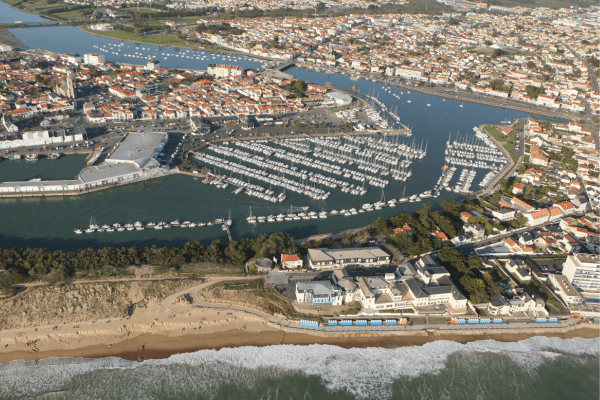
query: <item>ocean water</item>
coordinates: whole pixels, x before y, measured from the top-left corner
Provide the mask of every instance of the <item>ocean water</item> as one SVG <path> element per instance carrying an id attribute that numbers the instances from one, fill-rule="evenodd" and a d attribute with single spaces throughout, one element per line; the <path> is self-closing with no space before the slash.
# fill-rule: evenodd
<path id="1" fill-rule="evenodd" d="M 54 358 L 33 362 L 16 361 L 0 364 L 0 399 L 30 398 L 35 399 L 320 399 L 575 399 L 599 399 L 599 341 L 595 339 L 565 339 L 536 337 L 519 342 L 507 343 L 490 340 L 473 342 L 465 345 L 449 341 L 438 341 L 419 346 L 392 348 L 359 348 L 345 349 L 331 345 L 247 347 L 210 350 L 174 355 L 167 359 L 135 362 L 115 358 L 95 359 Z"/>

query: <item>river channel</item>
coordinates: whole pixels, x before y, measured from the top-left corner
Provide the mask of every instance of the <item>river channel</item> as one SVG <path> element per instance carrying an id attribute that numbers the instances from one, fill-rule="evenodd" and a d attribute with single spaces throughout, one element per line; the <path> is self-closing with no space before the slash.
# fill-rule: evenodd
<path id="1" fill-rule="evenodd" d="M 251 206 L 254 215 L 286 213 L 290 206 L 308 206 L 314 211 L 359 207 L 366 202 L 372 203 L 381 199 L 381 189 L 372 189 L 363 197 L 350 196 L 335 190 L 327 201 L 312 200 L 291 192 L 284 203 L 275 205 L 244 194 L 232 195 L 233 186 L 223 191 L 208 185 L 202 185 L 200 180 L 189 176 L 177 175 L 78 196 L 35 198 L 0 199 L 0 247 L 44 247 L 54 250 L 74 250 L 89 247 L 120 246 L 176 246 L 191 240 L 210 241 L 217 238 L 227 242 L 227 236 L 220 226 L 196 228 L 175 228 L 160 231 L 152 230 L 75 235 L 72 230 L 87 226 L 92 216 L 101 224 L 181 220 L 206 221 L 231 216 L 234 220 L 231 232 L 234 239 L 255 236 L 262 233 L 287 232 L 295 238 L 367 225 L 378 217 L 388 218 L 401 212 L 412 211 L 422 207 L 423 203 L 410 203 L 349 217 L 330 217 L 324 220 L 311 220 L 265 223 L 252 227 L 245 219 Z M 373 93 L 391 109 L 396 109 L 404 124 L 412 128 L 413 137 L 398 139 L 407 143 L 427 144 L 428 152 L 424 160 L 414 162 L 411 168 L 414 175 L 406 182 L 392 181 L 384 191 L 386 199 L 399 198 L 404 189 L 407 196 L 431 189 L 443 171 L 445 143 L 449 136 L 473 136 L 473 127 L 484 123 L 499 124 L 502 120 L 528 117 L 526 113 L 477 104 L 461 102 L 398 88 L 385 91 L 382 84 L 338 74 L 331 74 L 298 68 L 285 71 L 300 79 L 322 85 L 328 82 L 343 90 L 353 86 L 365 93 Z M 47 27 L 10 30 L 27 46 L 56 52 L 85 54 L 106 47 L 105 60 L 144 64 L 146 60 L 123 56 L 136 53 L 144 57 L 159 54 L 162 67 L 204 69 L 208 63 L 231 63 L 247 68 L 259 68 L 264 62 L 241 58 L 235 61 L 227 55 L 205 55 L 205 60 L 192 59 L 187 50 L 126 42 L 92 35 L 74 27 Z M 80 156 L 70 156 L 52 161 L 45 160 L 32 164 L 3 160 L 0 164 L 0 181 L 24 180 L 39 177 L 46 179 L 73 179 L 85 163 Z M 425 203 L 435 206 L 446 198 L 459 198 L 456 193 L 444 191 L 438 199 L 428 199 Z M 472 187 L 475 191 L 487 170 L 480 170 Z M 184 54 L 184 57 L 165 57 L 161 54 Z M 27 18 L 4 16 L 10 20 Z M 111 54 L 120 48 L 120 54 Z M 8 12 L 17 11 L 8 7 Z M 0 6 L 4 12 L 4 2 Z"/>

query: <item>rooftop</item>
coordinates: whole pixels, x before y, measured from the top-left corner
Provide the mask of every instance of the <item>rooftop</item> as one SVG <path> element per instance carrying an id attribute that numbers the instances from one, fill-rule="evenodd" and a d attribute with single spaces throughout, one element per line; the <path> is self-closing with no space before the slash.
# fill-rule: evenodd
<path id="1" fill-rule="evenodd" d="M 168 134 L 164 133 L 154 132 L 146 132 L 140 133 L 132 132 L 122 141 L 114 152 L 106 161 L 106 163 L 114 164 L 115 163 L 131 163 L 135 164 L 140 168 L 147 168 L 158 167 L 160 163 L 151 157 Z"/>

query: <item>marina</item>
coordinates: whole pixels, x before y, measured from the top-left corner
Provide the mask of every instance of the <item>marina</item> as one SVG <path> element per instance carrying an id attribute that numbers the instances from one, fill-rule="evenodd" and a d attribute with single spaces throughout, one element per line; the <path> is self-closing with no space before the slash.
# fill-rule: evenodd
<path id="1" fill-rule="evenodd" d="M 475 136 L 466 138 L 461 141 L 458 139 L 451 141 L 451 135 L 446 143 L 445 158 L 446 163 L 450 165 L 456 170 L 456 165 L 466 167 L 461 172 L 457 183 L 454 188 L 450 187 L 447 183 L 442 186 L 446 189 L 455 191 L 462 194 L 472 194 L 471 186 L 477 174 L 476 169 L 486 169 L 490 170 L 484 177 L 478 185 L 483 187 L 497 175 L 507 164 L 508 160 L 496 146 L 494 142 L 487 133 L 483 132 L 480 128 L 474 126 Z"/>
<path id="2" fill-rule="evenodd" d="M 243 141 L 234 141 L 208 146 L 207 151 L 214 152 L 217 156 L 203 152 L 193 152 L 193 157 L 199 164 L 214 171 L 207 182 L 223 189 L 230 184 L 237 186 L 236 194 L 244 192 L 249 195 L 259 197 L 275 203 L 285 201 L 287 190 L 318 200 L 326 200 L 339 189 L 340 192 L 356 196 L 363 196 L 372 188 L 386 188 L 390 182 L 387 178 L 391 176 L 396 180 L 405 181 L 412 176 L 411 166 L 413 162 L 423 160 L 427 152 L 427 145 L 401 142 L 398 136 L 361 136 L 341 135 L 333 137 L 310 137 L 298 139 Z M 251 183 L 251 179 L 268 185 L 270 189 Z M 218 174 L 216 169 L 229 171 L 229 176 Z M 273 186 L 284 190 L 277 194 L 272 190 Z"/>
<path id="3" fill-rule="evenodd" d="M 0 200 L 3 223 L 0 227 L 0 245 L 4 247 L 45 247 L 51 249 L 71 250 L 90 247 L 121 246 L 179 246 L 193 239 L 209 243 L 214 239 L 227 240 L 226 231 L 211 229 L 145 229 L 141 231 L 123 231 L 118 234 L 73 235 L 73 230 L 93 215 L 100 221 L 172 221 L 184 215 L 191 221 L 212 221 L 219 215 L 226 215 L 231 207 L 231 219 L 245 223 L 234 223 L 231 228 L 231 236 L 236 239 L 283 231 L 297 238 L 368 225 L 378 217 L 385 219 L 403 212 L 413 212 L 425 203 L 435 206 L 445 199 L 457 199 L 461 194 L 441 189 L 438 183 L 447 182 L 450 187 L 455 187 L 463 165 L 449 166 L 445 159 L 446 142 L 450 133 L 471 131 L 475 126 L 526 117 L 530 114 L 473 103 L 463 104 L 457 100 L 441 98 L 413 91 L 393 87 L 379 92 L 379 100 L 402 119 L 402 123 L 411 128 L 413 137 L 393 136 L 384 140 L 426 151 L 423 160 L 402 156 L 397 166 L 367 155 L 349 154 L 336 148 L 336 143 L 317 138 L 308 146 L 300 140 L 266 146 L 287 149 L 297 155 L 293 167 L 352 184 L 355 189 L 368 188 L 363 196 L 342 192 L 342 186 L 334 188 L 306 179 L 304 184 L 331 194 L 326 200 L 320 200 L 286 189 L 284 201 L 276 203 L 254 195 L 246 195 L 248 189 L 223 181 L 218 185 L 202 184 L 203 179 L 178 174 L 72 197 L 9 198 Z M 127 54 L 141 53 L 146 56 L 163 52 L 177 55 L 175 47 L 143 45 L 91 35 L 75 27 L 61 26 L 10 31 L 31 48 L 41 48 L 66 54 L 76 52 L 82 54 L 96 51 L 93 45 L 123 44 L 131 46 Z M 41 159 L 36 163 L 22 161 L 0 162 L 0 181 L 43 179 L 73 179 L 85 165 L 81 156 L 64 156 L 56 160 Z M 285 72 L 308 82 L 330 82 L 333 87 L 346 88 L 354 86 L 363 93 L 372 93 L 382 84 L 341 74 L 292 67 Z M 292 214 L 315 212 L 328 218 L 304 218 L 253 224 L 246 223 L 250 206 L 254 215 L 266 217 L 290 214 L 289 204 L 311 207 L 305 211 L 295 210 Z M 209 62 L 189 57 L 161 59 L 161 67 L 204 69 Z M 271 189 L 279 199 L 285 188 L 250 178 L 251 189 L 261 193 Z M 208 150 L 200 153 L 238 163 L 263 172 L 265 168 Z M 213 165 L 208 171 L 214 176 L 233 178 L 248 182 L 247 178 Z M 386 202 L 396 200 L 396 207 L 375 207 L 375 203 L 382 201 L 382 188 L 369 183 L 363 175 L 368 175 L 373 183 L 388 184 L 384 187 Z M 144 64 L 146 60 L 124 57 L 107 53 L 106 60 Z M 217 144 L 222 146 L 267 158 L 264 153 L 233 144 Z M 492 170 L 474 168 L 477 172 L 471 187 L 477 187 Z M 263 63 L 238 58 L 236 64 L 244 68 L 259 68 Z M 336 165 L 351 172 L 349 177 L 321 169 L 329 165 Z M 267 168 L 268 173 L 302 183 L 302 178 Z M 269 161 L 285 163 L 287 171 L 292 171 L 292 161 L 268 156 Z M 377 173 L 358 167 L 361 159 L 370 169 L 376 163 Z M 351 214 L 343 218 L 334 218 L 342 209 Z M 308 157 L 312 164 L 303 166 L 301 156 Z M 343 144 L 360 146 L 349 139 L 342 139 Z M 326 157 L 337 157 L 340 162 L 332 162 Z M 49 174 L 56 169 L 65 171 L 60 174 Z M 383 155 L 397 154 L 376 150 Z M 54 38 L 50 41 L 48 32 L 53 32 Z M 378 141 L 383 135 L 371 135 Z M 380 145 L 373 140 L 369 145 Z M 361 140 L 359 136 L 345 135 Z"/>
<path id="4" fill-rule="evenodd" d="M 214 220 L 195 222 L 184 220 L 185 221 L 174 220 L 170 222 L 166 222 L 162 221 L 157 223 L 153 222 L 144 223 L 139 221 L 120 224 L 122 223 L 115 223 L 111 225 L 104 224 L 100 225 L 92 216 L 88 228 L 78 228 L 74 229 L 74 234 L 93 233 L 100 233 L 104 232 L 108 233 L 130 231 L 142 231 L 146 229 L 163 230 L 161 229 L 180 228 L 211 227 L 217 225 L 222 225 L 224 229 L 229 227 L 233 224 L 233 220 L 230 218 L 225 219 L 219 218 Z"/>

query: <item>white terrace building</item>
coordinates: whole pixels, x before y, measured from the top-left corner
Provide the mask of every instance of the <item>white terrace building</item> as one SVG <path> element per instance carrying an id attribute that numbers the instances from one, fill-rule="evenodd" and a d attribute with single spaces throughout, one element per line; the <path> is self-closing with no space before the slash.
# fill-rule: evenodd
<path id="1" fill-rule="evenodd" d="M 382 312 L 400 309 L 410 309 L 418 313 L 449 310 L 461 313 L 467 306 L 467 299 L 457 288 L 451 280 L 448 271 L 427 256 L 426 262 L 419 261 L 414 265 L 409 263 L 401 264 L 394 273 L 389 273 L 379 276 L 350 276 L 346 269 L 337 269 L 333 271 L 332 284 L 326 285 L 327 281 L 297 283 L 296 296 L 298 302 L 305 302 L 309 305 L 336 305 L 359 301 L 363 309 Z M 324 300 L 314 301 L 320 295 Z M 305 294 L 310 291 L 309 297 Z"/>
<path id="2" fill-rule="evenodd" d="M 373 267 L 390 263 L 390 256 L 384 251 L 379 248 L 375 247 L 373 248 L 358 248 L 336 249 L 329 249 L 321 248 L 308 250 L 307 261 L 311 269 L 317 269 L 315 270 L 334 268 L 342 268 L 348 266 L 356 266 Z"/>

